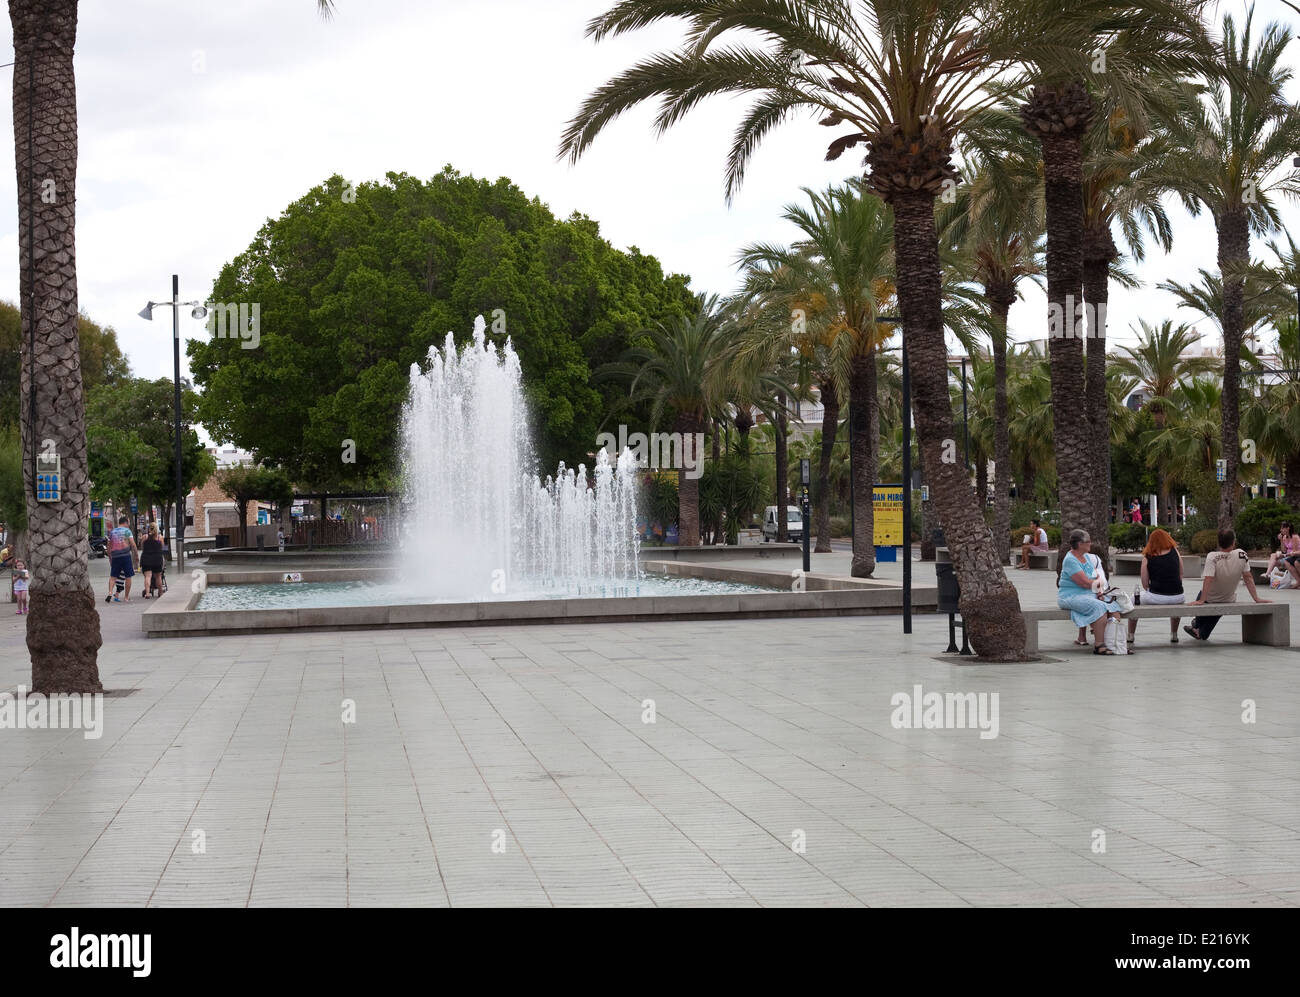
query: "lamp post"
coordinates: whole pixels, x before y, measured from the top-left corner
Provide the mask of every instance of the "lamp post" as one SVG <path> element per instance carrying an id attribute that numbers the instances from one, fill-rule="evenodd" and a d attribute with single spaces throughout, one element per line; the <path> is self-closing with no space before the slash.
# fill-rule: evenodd
<path id="1" fill-rule="evenodd" d="M 173 312 L 174 390 L 174 450 L 176 501 L 176 569 L 179 575 L 184 573 L 183 543 L 185 528 L 186 503 L 183 488 L 182 451 L 182 400 L 181 396 L 179 308 L 183 306 L 192 306 L 191 316 L 196 319 L 206 318 L 207 310 L 203 303 L 196 301 L 180 302 L 179 297 L 179 277 L 174 274 L 172 278 L 172 300 L 168 302 L 149 301 L 138 314 L 143 319 L 151 321 L 153 309 L 157 307 L 171 307 Z"/>

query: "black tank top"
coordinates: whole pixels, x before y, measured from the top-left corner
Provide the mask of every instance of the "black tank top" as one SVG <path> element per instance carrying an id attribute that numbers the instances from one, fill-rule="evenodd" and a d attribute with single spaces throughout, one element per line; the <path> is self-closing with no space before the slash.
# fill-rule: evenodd
<path id="1" fill-rule="evenodd" d="M 1178 595 L 1184 592 L 1180 571 L 1180 557 L 1176 549 L 1171 549 L 1163 554 L 1146 557 L 1150 592 L 1161 595 Z"/>

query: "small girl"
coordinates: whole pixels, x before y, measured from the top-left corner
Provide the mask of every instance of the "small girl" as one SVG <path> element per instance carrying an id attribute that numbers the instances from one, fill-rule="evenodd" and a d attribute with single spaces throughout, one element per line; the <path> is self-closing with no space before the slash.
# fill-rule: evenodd
<path id="1" fill-rule="evenodd" d="M 16 615 L 26 614 L 28 610 L 28 590 L 30 579 L 30 573 L 26 568 L 23 560 L 19 559 L 15 561 L 13 572 L 13 590 L 18 606 Z"/>

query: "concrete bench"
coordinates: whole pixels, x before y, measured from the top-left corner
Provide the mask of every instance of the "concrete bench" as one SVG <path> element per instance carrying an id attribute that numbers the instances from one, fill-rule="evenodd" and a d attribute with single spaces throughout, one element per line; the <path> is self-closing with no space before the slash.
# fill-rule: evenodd
<path id="1" fill-rule="evenodd" d="M 1193 617 L 1197 615 L 1240 616 L 1242 620 L 1242 643 L 1282 647 L 1290 647 L 1289 603 L 1279 602 L 1260 604 L 1252 602 L 1190 606 L 1191 605 L 1137 606 L 1126 618 L 1144 619 L 1155 618 Z M 1068 636 L 1073 639 L 1077 632 L 1070 620 L 1069 612 L 1058 608 L 1026 610 L 1022 612 L 1026 626 L 1026 651 L 1032 655 L 1039 652 L 1038 628 L 1040 623 L 1052 621 L 1064 621 L 1071 624 Z"/>
<path id="2" fill-rule="evenodd" d="M 1113 567 L 1112 574 L 1136 576 L 1140 575 L 1140 570 L 1142 558 L 1142 554 L 1117 554 L 1112 557 Z M 1183 577 L 1185 581 L 1200 577 L 1204 559 L 1199 555 L 1182 554 Z"/>
<path id="3" fill-rule="evenodd" d="M 1058 562 L 1058 551 L 1052 549 L 1047 552 L 1030 552 L 1030 566 L 1032 570 L 1036 568 L 1056 571 Z M 950 551 L 948 547 L 936 547 L 936 563 L 952 563 Z M 1012 548 L 1010 565 L 1020 564 L 1020 553 L 1019 548 Z"/>
<path id="4" fill-rule="evenodd" d="M 1054 548 L 1046 552 L 1031 551 L 1029 555 L 1030 569 L 1042 569 L 1054 572 L 1058 571 L 1058 563 L 1059 551 Z M 1013 551 L 1013 564 L 1019 557 L 1018 552 Z"/>

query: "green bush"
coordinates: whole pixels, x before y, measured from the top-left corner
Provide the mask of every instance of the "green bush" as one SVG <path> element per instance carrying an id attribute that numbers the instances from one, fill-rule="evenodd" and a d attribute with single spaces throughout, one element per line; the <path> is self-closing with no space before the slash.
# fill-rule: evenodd
<path id="1" fill-rule="evenodd" d="M 1190 553 L 1204 555 L 1218 549 L 1217 530 L 1213 529 L 1207 529 L 1195 532 L 1190 544 Z"/>
<path id="2" fill-rule="evenodd" d="M 1240 510 L 1234 522 L 1238 546 L 1248 550 L 1271 550 L 1277 546 L 1277 537 L 1281 521 L 1295 519 L 1294 510 L 1284 503 L 1275 500 L 1260 498 L 1249 502 Z"/>
<path id="3" fill-rule="evenodd" d="M 1139 550 L 1146 546 L 1148 533 L 1146 527 L 1139 523 L 1114 523 L 1109 525 L 1109 539 L 1110 545 L 1118 550 L 1126 551 Z"/>
<path id="4" fill-rule="evenodd" d="M 830 516 L 830 530 L 833 537 L 842 538 L 851 536 L 851 521 L 849 516 Z"/>
<path id="5" fill-rule="evenodd" d="M 1218 531 L 1215 518 L 1201 513 L 1188 517 L 1185 523 L 1172 532 L 1174 538 L 1182 548 L 1189 550 L 1196 534 L 1206 530 Z"/>

